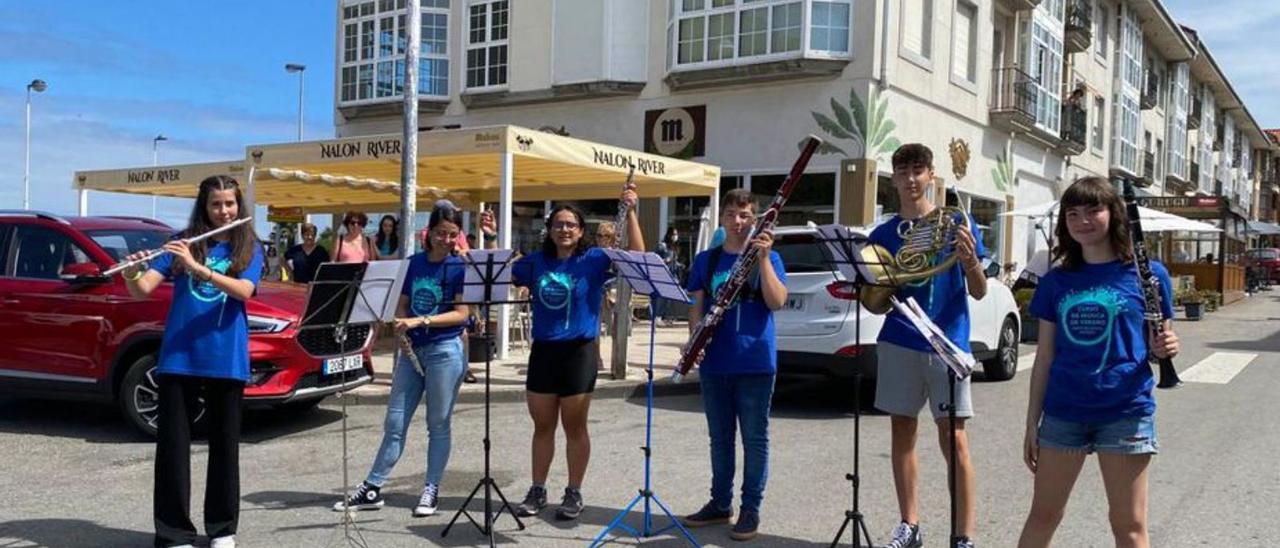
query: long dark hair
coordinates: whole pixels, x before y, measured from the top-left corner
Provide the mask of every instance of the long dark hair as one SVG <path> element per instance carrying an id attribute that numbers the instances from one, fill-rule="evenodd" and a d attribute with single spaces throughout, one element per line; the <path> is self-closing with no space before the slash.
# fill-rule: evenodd
<path id="1" fill-rule="evenodd" d="M 1107 179 L 1100 177 L 1083 177 L 1072 183 L 1061 197 L 1055 234 L 1058 242 L 1053 251 L 1053 261 L 1060 261 L 1064 268 L 1070 270 L 1078 269 L 1085 264 L 1082 246 L 1072 238 L 1067 227 L 1066 215 L 1068 210 L 1074 207 L 1104 206 L 1108 209 L 1110 216 L 1110 224 L 1107 229 L 1109 242 L 1117 256 L 1124 262 L 1133 261 L 1132 244 L 1125 205 L 1114 187 Z"/>
<path id="2" fill-rule="evenodd" d="M 553 208 L 546 218 L 546 234 L 542 246 L 542 253 L 549 259 L 553 259 L 557 257 L 557 246 L 552 236 L 553 230 L 552 225 L 555 218 L 558 213 L 564 211 L 570 212 L 575 218 L 580 230 L 585 232 L 585 228 L 584 216 L 581 210 L 572 205 L 567 204 L 563 204 Z M 577 255 L 585 252 L 589 248 L 587 240 L 584 236 L 579 239 L 575 248 L 572 255 Z"/>
<path id="3" fill-rule="evenodd" d="M 431 251 L 432 242 L 430 232 L 442 222 L 449 222 L 454 224 L 461 229 L 463 227 L 462 214 L 451 202 L 437 202 L 429 217 L 427 228 L 427 233 L 424 239 L 424 247 L 428 252 Z"/>
<path id="4" fill-rule="evenodd" d="M 678 232 L 675 226 L 668 226 L 662 241 L 670 247 L 673 243 L 673 237 L 677 235 Z"/>
<path id="5" fill-rule="evenodd" d="M 250 215 L 237 180 L 227 175 L 214 175 L 200 182 L 198 194 L 189 221 L 187 229 L 181 232 L 178 237 L 184 239 L 199 235 L 217 228 L 209 217 L 207 208 L 210 193 L 216 191 L 233 190 L 238 208 L 237 219 L 243 219 Z M 248 267 L 260 245 L 251 223 L 245 223 L 231 230 L 229 235 L 232 263 L 226 274 L 231 277 L 236 277 Z M 190 245 L 191 254 L 197 263 L 203 264 L 208 254 L 208 246 L 212 239 L 205 239 Z M 174 266 L 180 269 L 181 265 L 175 262 Z"/>
<path id="6" fill-rule="evenodd" d="M 395 216 L 387 214 L 380 219 L 376 236 L 376 243 L 380 253 L 383 245 L 389 238 L 390 245 L 393 250 L 398 250 L 400 246 L 398 231 L 399 223 Z M 387 220 L 392 220 L 392 230 L 389 237 L 383 232 L 382 227 Z"/>

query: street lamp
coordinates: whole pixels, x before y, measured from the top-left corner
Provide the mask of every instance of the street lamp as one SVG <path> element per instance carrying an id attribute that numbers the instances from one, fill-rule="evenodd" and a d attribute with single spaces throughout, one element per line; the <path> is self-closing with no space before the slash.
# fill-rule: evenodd
<path id="1" fill-rule="evenodd" d="M 163 134 L 159 134 L 153 138 L 153 167 L 158 167 L 158 142 L 169 140 Z M 151 203 L 151 218 L 156 220 L 157 212 L 157 198 L 153 193 Z"/>
<path id="2" fill-rule="evenodd" d="M 25 118 L 24 161 L 23 190 L 23 210 L 30 210 L 29 182 L 30 160 L 30 136 L 31 114 L 31 91 L 33 90 L 39 93 L 43 92 L 47 89 L 48 85 L 44 80 L 38 79 L 33 79 L 26 87 Z"/>
<path id="3" fill-rule="evenodd" d="M 299 75 L 298 84 L 298 102 L 297 125 L 297 139 L 299 142 L 303 140 L 303 109 L 304 87 L 304 77 L 303 73 L 306 69 L 306 65 L 291 63 L 285 64 L 285 70 L 289 73 L 296 73 Z"/>

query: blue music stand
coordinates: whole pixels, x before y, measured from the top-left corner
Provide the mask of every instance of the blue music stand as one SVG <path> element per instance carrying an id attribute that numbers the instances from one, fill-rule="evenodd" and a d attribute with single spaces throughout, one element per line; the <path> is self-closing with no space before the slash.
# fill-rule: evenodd
<path id="1" fill-rule="evenodd" d="M 646 368 L 647 382 L 645 445 L 640 448 L 644 455 L 644 485 L 626 507 L 619 512 L 591 543 L 592 548 L 603 544 L 609 532 L 615 529 L 621 529 L 639 539 L 657 536 L 673 529 L 678 530 L 695 548 L 701 548 L 700 544 L 651 489 L 652 426 L 653 422 L 653 381 L 654 347 L 656 332 L 656 304 L 659 297 L 687 303 L 691 300 L 659 256 L 652 252 L 636 252 L 608 249 L 606 253 L 612 260 L 617 273 L 627 282 L 636 293 L 649 296 L 650 336 L 649 360 Z M 643 499 L 644 503 L 643 525 L 640 530 L 625 523 L 625 519 L 633 508 Z M 655 502 L 673 523 L 661 529 L 654 530 L 652 506 Z"/>

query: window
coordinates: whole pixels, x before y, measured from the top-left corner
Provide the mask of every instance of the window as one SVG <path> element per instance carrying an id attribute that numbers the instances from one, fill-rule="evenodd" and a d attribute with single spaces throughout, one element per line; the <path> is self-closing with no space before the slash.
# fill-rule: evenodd
<path id="1" fill-rule="evenodd" d="M 1094 98 L 1094 106 L 1092 114 L 1094 121 L 1092 132 L 1092 140 L 1091 144 L 1094 151 L 1101 153 L 1104 145 L 1105 113 L 1105 101 L 1104 97 L 1099 96 Z"/>
<path id="2" fill-rule="evenodd" d="M 932 0 L 903 0 L 901 9 L 902 25 L 901 49 L 928 61 L 932 56 Z"/>
<path id="3" fill-rule="evenodd" d="M 1098 0 L 1094 16 L 1094 23 L 1095 27 L 1093 40 L 1095 53 L 1105 60 L 1108 54 L 1108 20 L 1109 16 L 1107 7 L 1101 3 L 1106 0 Z"/>
<path id="4" fill-rule="evenodd" d="M 951 71 L 953 77 L 968 82 L 976 84 L 976 70 L 977 6 L 958 0 L 953 25 L 953 35 Z"/>
<path id="5" fill-rule="evenodd" d="M 487 0 L 469 5 L 469 22 L 466 70 L 466 84 L 468 88 L 479 88 L 504 85 L 507 83 L 509 6 L 509 0 Z"/>
<path id="6" fill-rule="evenodd" d="M 1127 94 L 1119 94 L 1116 100 L 1116 119 L 1113 125 L 1113 138 L 1115 145 L 1113 163 L 1136 175 L 1140 173 L 1138 162 L 1138 154 L 1139 105 L 1137 99 Z"/>
<path id="7" fill-rule="evenodd" d="M 1029 24 L 1031 37 L 1026 49 L 1028 57 L 1026 65 L 1032 80 L 1032 87 L 1037 95 L 1035 117 L 1037 126 L 1055 136 L 1059 134 L 1061 111 L 1061 97 L 1059 93 L 1062 79 L 1061 74 L 1063 63 L 1063 48 L 1062 25 L 1051 25 L 1041 12 L 1047 8 L 1042 4 Z"/>
<path id="8" fill-rule="evenodd" d="M 683 67 L 706 64 L 716 66 L 802 57 L 810 52 L 825 57 L 836 56 L 847 57 L 850 51 L 852 0 L 671 0 L 668 6 L 669 67 Z"/>
<path id="9" fill-rule="evenodd" d="M 1188 139 L 1187 123 L 1189 99 L 1188 89 L 1189 69 L 1188 63 L 1178 63 L 1170 73 L 1169 88 L 1168 136 L 1169 140 L 1167 155 L 1167 168 L 1169 173 L 1185 181 L 1188 177 L 1187 157 Z"/>
<path id="10" fill-rule="evenodd" d="M 63 267 L 70 264 L 89 262 L 88 256 L 65 235 L 47 228 L 34 226 L 17 226 L 16 243 L 12 258 L 14 262 L 15 277 L 21 278 L 58 280 Z"/>
<path id="11" fill-rule="evenodd" d="M 831 173 L 811 173 L 803 175 L 787 202 L 787 206 L 781 210 L 777 223 L 782 226 L 803 225 L 810 220 L 820 225 L 834 223 L 835 183 L 835 175 Z M 767 205 L 777 192 L 786 177 L 783 173 L 773 175 L 755 175 L 751 177 L 751 191 L 761 208 Z"/>
<path id="12" fill-rule="evenodd" d="M 849 52 L 850 13 L 850 5 L 844 3 L 815 1 L 812 6 L 812 23 L 810 31 L 810 49 L 819 51 L 838 52 L 845 53 Z"/>
<path id="13" fill-rule="evenodd" d="M 377 0 L 358 4 L 352 3 L 343 7 L 342 65 L 339 70 L 339 103 L 371 100 L 380 101 L 404 97 L 405 51 L 408 46 L 407 17 L 404 0 Z M 421 7 L 419 82 L 419 94 L 423 96 L 447 97 L 449 93 L 448 74 L 448 36 L 449 0 L 422 0 Z"/>
<path id="14" fill-rule="evenodd" d="M 974 195 L 966 194 L 968 201 L 967 208 L 978 228 L 980 238 L 989 258 L 995 259 L 1001 250 L 1002 235 L 1005 219 L 999 216 L 1005 207 L 1005 201 L 990 200 Z M 1000 261 L 1008 258 L 999 257 Z"/>

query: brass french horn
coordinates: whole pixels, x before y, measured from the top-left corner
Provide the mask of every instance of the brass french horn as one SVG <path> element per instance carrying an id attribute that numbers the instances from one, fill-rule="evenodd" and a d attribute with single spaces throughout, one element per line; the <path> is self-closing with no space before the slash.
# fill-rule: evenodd
<path id="1" fill-rule="evenodd" d="M 959 227 L 968 223 L 967 212 L 957 207 L 947 206 L 937 208 L 922 218 L 911 221 L 905 221 L 898 225 L 898 234 L 903 240 L 902 246 L 895 255 L 882 246 L 871 244 L 862 248 L 862 259 L 876 279 L 875 284 L 862 286 L 859 298 L 864 308 L 875 314 L 884 314 L 892 308 L 891 298 L 902 286 L 927 279 L 951 267 L 955 261 L 954 244 Z"/>

